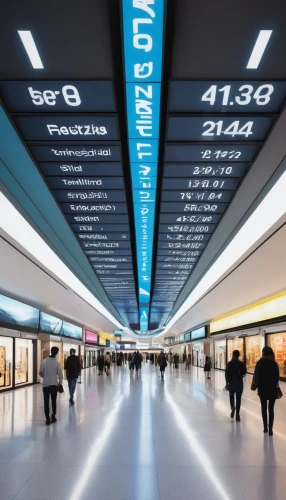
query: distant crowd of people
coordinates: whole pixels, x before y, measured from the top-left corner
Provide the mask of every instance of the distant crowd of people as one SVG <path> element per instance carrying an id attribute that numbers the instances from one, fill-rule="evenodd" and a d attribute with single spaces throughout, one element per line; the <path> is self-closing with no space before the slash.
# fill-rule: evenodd
<path id="1" fill-rule="evenodd" d="M 257 391 L 260 399 L 263 424 L 263 432 L 273 436 L 274 412 L 275 401 L 283 396 L 279 384 L 279 369 L 273 350 L 269 347 L 263 347 L 262 356 L 256 365 L 251 386 L 252 390 Z M 131 353 L 113 352 L 104 354 L 100 351 L 97 360 L 98 375 L 103 375 L 104 370 L 109 377 L 112 363 L 118 366 L 128 363 L 131 377 L 134 373 L 139 376 L 143 362 L 154 364 L 159 368 L 162 380 L 164 380 L 165 370 L 169 363 L 178 369 L 180 359 L 178 354 L 165 354 L 163 350 L 159 354 L 149 353 L 142 355 L 138 350 Z M 61 366 L 56 357 L 59 351 L 58 347 L 52 346 L 51 355 L 42 361 L 39 374 L 43 381 L 44 408 L 46 420 L 46 426 L 56 422 L 57 402 L 57 394 L 64 392 L 63 385 L 63 375 Z M 241 420 L 240 415 L 241 403 L 244 386 L 243 379 L 246 374 L 246 366 L 240 359 L 240 352 L 234 349 L 232 358 L 227 364 L 225 372 L 226 388 L 229 392 L 229 398 L 231 411 L 230 417 L 238 422 Z M 69 402 L 72 407 L 74 403 L 74 396 L 78 380 L 81 374 L 81 363 L 74 349 L 70 349 L 70 355 L 65 362 L 65 368 L 69 391 Z M 212 366 L 211 358 L 206 356 L 204 371 L 209 380 Z M 190 369 L 192 355 L 184 353 L 183 360 L 186 370 Z M 50 401 L 51 400 L 52 413 L 50 416 Z"/>

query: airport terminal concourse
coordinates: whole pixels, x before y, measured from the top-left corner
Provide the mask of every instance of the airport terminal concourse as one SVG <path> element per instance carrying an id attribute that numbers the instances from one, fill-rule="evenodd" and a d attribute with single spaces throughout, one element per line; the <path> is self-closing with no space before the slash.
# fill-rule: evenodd
<path id="1" fill-rule="evenodd" d="M 0 98 L 0 460 L 0 500 L 210 500 L 283 500 L 286 488 L 286 122 L 285 3 L 280 0 L 243 0 L 239 3 L 190 0 L 98 0 L 34 2 L 4 1 L 1 9 Z"/>

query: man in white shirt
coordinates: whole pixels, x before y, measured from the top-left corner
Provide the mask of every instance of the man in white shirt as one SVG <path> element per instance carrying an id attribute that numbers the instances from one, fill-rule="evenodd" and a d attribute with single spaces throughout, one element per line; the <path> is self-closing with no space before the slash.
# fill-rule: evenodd
<path id="1" fill-rule="evenodd" d="M 39 374 L 43 379 L 43 383 L 44 405 L 46 420 L 46 426 L 57 421 L 56 416 L 56 402 L 57 398 L 58 386 L 62 386 L 63 381 L 63 377 L 62 370 L 60 364 L 56 359 L 56 357 L 59 351 L 58 347 L 51 347 L 51 356 L 42 361 L 40 368 Z M 50 420 L 50 414 L 49 403 L 50 397 L 51 395 L 52 411 L 52 416 Z"/>

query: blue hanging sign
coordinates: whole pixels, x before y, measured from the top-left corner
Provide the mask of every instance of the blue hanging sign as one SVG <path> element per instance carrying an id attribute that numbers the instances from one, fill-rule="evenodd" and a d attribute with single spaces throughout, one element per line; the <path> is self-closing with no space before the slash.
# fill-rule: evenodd
<path id="1" fill-rule="evenodd" d="M 129 150 L 133 195 L 138 273 L 140 326 L 141 331 L 148 331 L 148 324 L 151 284 L 153 239 L 156 196 L 159 138 L 162 58 L 164 8 L 164 0 L 122 0 L 123 16 L 125 75 Z"/>

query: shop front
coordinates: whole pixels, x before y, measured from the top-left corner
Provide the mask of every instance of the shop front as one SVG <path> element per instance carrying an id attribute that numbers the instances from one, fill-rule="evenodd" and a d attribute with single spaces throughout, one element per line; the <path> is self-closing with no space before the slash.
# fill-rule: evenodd
<path id="1" fill-rule="evenodd" d="M 214 368 L 222 370 L 225 370 L 226 366 L 226 340 L 225 338 L 223 339 L 215 340 L 214 343 Z"/>
<path id="2" fill-rule="evenodd" d="M 266 341 L 267 345 L 273 349 L 275 355 L 275 359 L 278 364 L 279 368 L 280 377 L 284 380 L 286 380 L 286 327 L 285 330 L 280 332 L 274 333 L 266 333 Z"/>
<path id="3" fill-rule="evenodd" d="M 83 367 L 86 368 L 92 367 L 97 365 L 97 359 L 99 351 L 99 347 L 98 346 L 99 342 L 99 338 L 98 334 L 95 333 L 87 330 L 85 330 L 85 336 L 84 357 L 84 363 Z"/>
<path id="4" fill-rule="evenodd" d="M 257 361 L 261 358 L 263 346 L 268 345 L 273 349 L 276 360 L 279 366 L 280 378 L 286 380 L 286 292 L 282 292 L 272 297 L 249 306 L 242 310 L 235 311 L 230 314 L 215 320 L 210 323 L 210 330 L 214 343 L 216 363 L 219 363 L 218 355 L 221 339 L 215 339 L 216 335 L 224 333 L 226 337 L 226 347 L 227 353 L 226 362 L 232 358 L 232 354 L 234 350 L 239 350 L 241 355 L 240 359 L 246 363 L 247 372 L 253 374 Z"/>
<path id="5" fill-rule="evenodd" d="M 70 354 L 70 349 L 75 349 L 76 355 L 81 356 L 80 348 L 82 343 L 82 328 L 67 322 L 41 311 L 40 314 L 39 333 L 38 338 L 39 343 L 38 350 L 38 363 L 50 355 L 51 349 L 53 347 L 57 347 L 59 351 L 57 358 L 61 365 L 62 369 L 64 369 L 66 359 Z"/>
<path id="6" fill-rule="evenodd" d="M 191 331 L 184 334 L 184 343 L 185 341 L 184 351 L 187 357 L 191 353 L 192 365 L 198 367 L 204 367 L 206 355 L 209 355 L 209 345 L 202 339 L 206 339 L 207 335 L 207 330 L 206 326 L 204 326 Z"/>
<path id="7" fill-rule="evenodd" d="M 37 380 L 36 374 L 37 364 L 36 360 L 37 344 L 37 335 L 39 320 L 39 310 L 23 303 L 0 294 L 0 391 L 12 389 L 35 383 Z"/>

